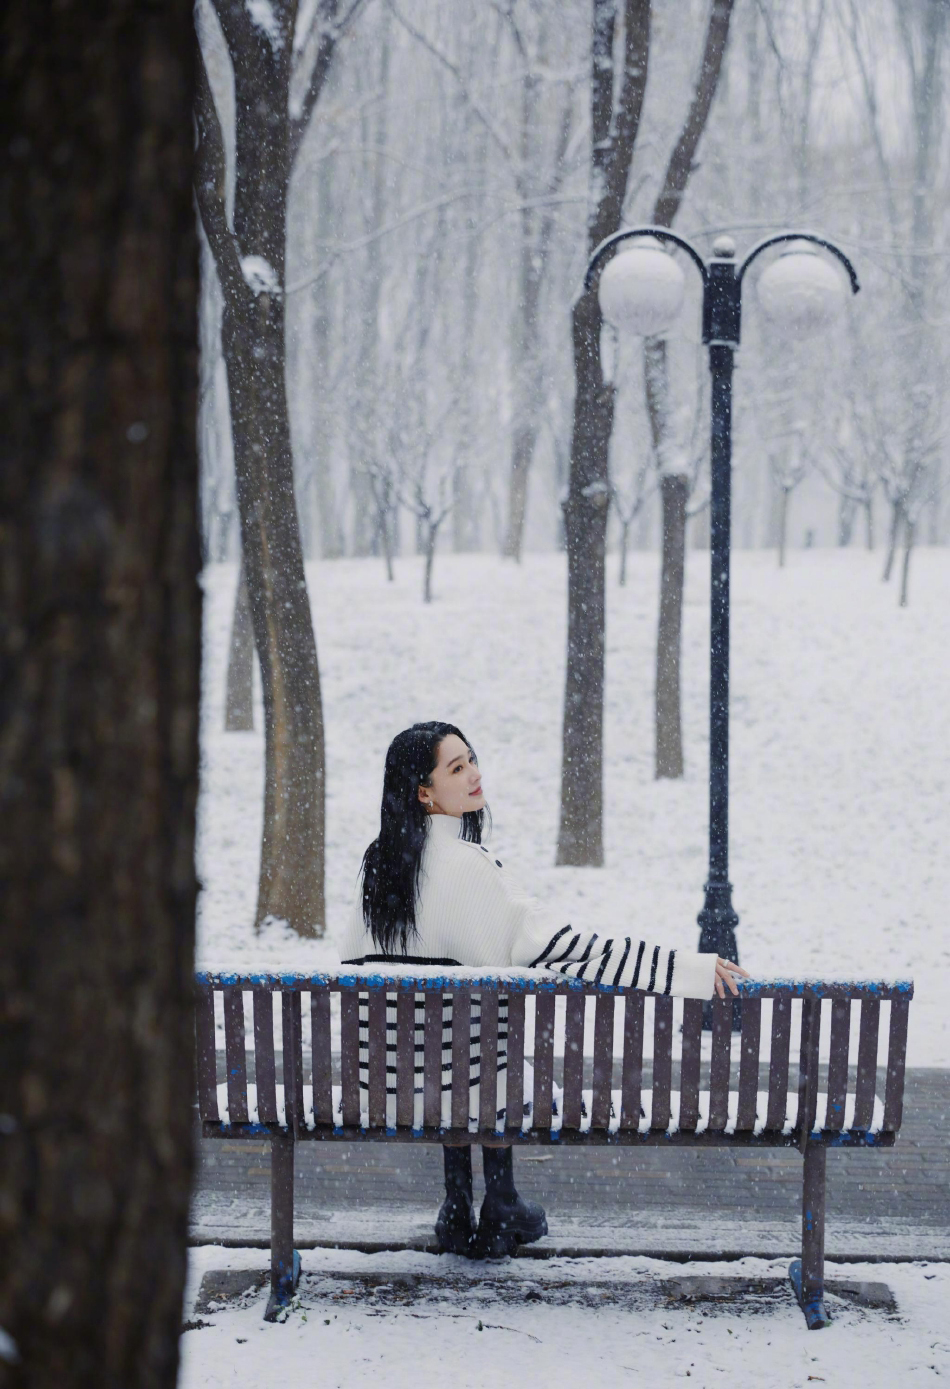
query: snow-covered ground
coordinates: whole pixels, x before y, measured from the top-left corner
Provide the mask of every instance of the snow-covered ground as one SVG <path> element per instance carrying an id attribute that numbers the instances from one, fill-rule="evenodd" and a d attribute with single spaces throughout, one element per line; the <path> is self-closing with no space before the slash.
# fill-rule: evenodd
<path id="1" fill-rule="evenodd" d="M 490 555 L 438 556 L 433 605 L 421 603 L 421 560 L 398 560 L 392 585 L 377 560 L 322 562 L 307 568 L 322 675 L 328 750 L 327 940 L 304 943 L 280 928 L 256 937 L 252 930 L 261 819 L 262 736 L 223 733 L 223 690 L 236 569 L 222 564 L 206 571 L 205 689 L 199 863 L 204 886 L 199 913 L 199 963 L 207 967 L 315 969 L 338 963 L 335 941 L 350 905 L 361 853 L 376 831 L 383 758 L 390 737 L 416 718 L 442 718 L 460 725 L 477 749 L 494 820 L 493 845 L 541 899 L 562 904 L 572 920 L 637 929 L 694 947 L 706 858 L 708 556 L 690 552 L 687 569 L 683 670 L 686 777 L 677 783 L 653 780 L 652 696 L 659 558 L 653 554 L 632 555 L 625 590 L 617 586 L 615 558 L 609 565 L 604 869 L 555 869 L 567 578 L 562 555 L 528 555 L 520 568 Z M 915 554 L 910 608 L 898 610 L 894 586 L 880 583 L 881 555 L 854 551 L 798 551 L 780 572 L 771 553 L 739 552 L 733 564 L 732 866 L 742 962 L 756 974 L 914 977 L 909 1060 L 914 1065 L 950 1065 L 950 804 L 950 551 L 926 548 Z M 604 1313 L 603 1342 L 623 1360 L 630 1333 L 622 1318 Z M 501 1365 L 529 1364 L 531 1340 L 510 1335 L 495 1353 Z M 718 1374 L 736 1369 L 725 1328 L 708 1343 Z M 357 1336 L 340 1325 L 320 1332 L 348 1364 Z M 552 1319 L 548 1334 L 582 1365 L 585 1348 L 558 1334 Z M 447 1344 L 463 1349 L 472 1329 L 460 1322 L 446 1329 Z M 205 1332 L 188 1348 L 190 1370 L 217 1335 Z M 313 1345 L 314 1326 L 285 1336 L 282 1347 Z M 396 1360 L 413 1344 L 398 1322 L 391 1329 Z M 805 1381 L 801 1354 L 785 1380 Z M 666 1355 L 651 1331 L 649 1357 Z"/>
<path id="2" fill-rule="evenodd" d="M 245 1305 L 202 1314 L 203 1327 L 183 1333 L 181 1389 L 319 1382 L 326 1389 L 341 1389 L 373 1383 L 392 1389 L 449 1381 L 455 1389 L 481 1389 L 490 1384 L 664 1385 L 689 1379 L 699 1389 L 727 1383 L 737 1389 L 797 1389 L 817 1381 L 830 1386 L 928 1384 L 950 1373 L 950 1343 L 946 1328 L 950 1267 L 937 1264 L 828 1266 L 827 1278 L 885 1282 L 896 1298 L 897 1312 L 863 1309 L 829 1297 L 832 1325 L 821 1333 L 809 1333 L 785 1280 L 787 1263 L 745 1259 L 730 1263 L 675 1265 L 642 1258 L 530 1261 L 474 1266 L 454 1257 L 404 1253 L 365 1255 L 340 1251 L 307 1251 L 298 1307 L 283 1325 L 263 1323 L 264 1292 L 242 1299 Z M 769 1295 L 743 1298 L 726 1305 L 668 1303 L 663 1280 L 702 1276 L 776 1280 Z M 259 1250 L 193 1249 L 187 1317 L 202 1275 L 208 1269 L 264 1270 L 266 1258 Z M 407 1275 L 423 1279 L 400 1305 Z M 366 1285 L 382 1284 L 374 1296 Z"/>

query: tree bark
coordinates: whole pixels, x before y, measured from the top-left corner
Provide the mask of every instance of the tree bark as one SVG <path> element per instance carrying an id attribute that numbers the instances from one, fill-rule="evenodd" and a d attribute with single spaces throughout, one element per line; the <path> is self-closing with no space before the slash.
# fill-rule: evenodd
<path id="1" fill-rule="evenodd" d="M 564 505 L 565 538 L 568 560 L 568 633 L 563 724 L 560 822 L 556 862 L 560 865 L 600 866 L 603 862 L 603 703 L 605 635 L 605 551 L 609 494 L 608 460 L 615 401 L 613 385 L 604 379 L 600 359 L 601 314 L 595 285 L 575 302 L 571 319 L 575 391 L 568 497 Z M 649 52 L 651 6 L 648 0 L 624 0 L 624 53 L 618 82 L 614 50 L 617 7 L 613 0 L 593 0 L 594 27 L 591 53 L 592 199 L 588 221 L 588 251 L 619 227 L 645 90 Z"/>
<path id="2" fill-rule="evenodd" d="M 682 611 L 682 600 L 684 581 L 687 508 L 689 485 L 686 475 L 666 474 L 661 481 L 662 525 L 662 562 L 657 651 L 655 706 L 655 775 L 657 779 L 682 777 L 684 770 L 681 723 L 680 670 Z"/>
<path id="3" fill-rule="evenodd" d="M 281 42 L 273 42 L 240 4 L 219 0 L 216 9 L 232 60 L 237 110 L 233 230 L 226 219 L 224 143 L 206 69 L 199 68 L 197 200 L 223 290 L 222 343 L 227 368 L 241 533 L 255 643 L 261 669 L 265 730 L 264 811 L 256 928 L 273 919 L 284 920 L 302 936 L 318 936 L 324 933 L 325 755 L 320 681 L 296 506 L 287 395 L 284 285 L 287 199 L 293 160 L 330 64 L 337 35 L 333 0 L 318 5 L 321 41 L 300 118 L 292 123 L 289 112 L 294 6 L 278 5 L 273 14 Z"/>
<path id="4" fill-rule="evenodd" d="M 882 578 L 882 582 L 889 582 L 897 549 L 901 523 L 903 516 L 903 507 L 901 501 L 893 502 L 888 537 L 888 546 Z"/>
<path id="5" fill-rule="evenodd" d="M 852 538 L 857 508 L 857 504 L 853 498 L 842 494 L 839 498 L 838 507 L 838 546 L 844 548 L 849 546 Z"/>
<path id="6" fill-rule="evenodd" d="M 909 517 L 905 516 L 904 526 L 905 540 L 905 546 L 902 565 L 899 605 L 902 609 L 909 605 L 909 577 L 911 556 L 914 545 L 916 530 L 915 524 Z"/>
<path id="7" fill-rule="evenodd" d="M 40 1389 L 170 1389 L 176 1383 L 191 1170 L 195 811 L 197 787 L 200 612 L 196 433 L 197 255 L 192 192 L 194 51 L 191 4 L 101 0 L 82 6 L 11 0 L 3 12 L 0 253 L 7 278 L 2 322 L 0 485 L 0 1272 L 0 1323 L 13 1345 L 0 1361 L 2 1383 Z"/>
<path id="8" fill-rule="evenodd" d="M 782 487 L 780 491 L 778 526 L 778 566 L 784 569 L 786 561 L 787 527 L 790 492 L 789 487 Z"/>
<path id="9" fill-rule="evenodd" d="M 428 525 L 425 536 L 424 592 L 423 596 L 425 604 L 432 603 L 432 576 L 437 533 L 437 528 Z"/>
<path id="10" fill-rule="evenodd" d="M 681 474 L 675 482 L 663 476 L 663 508 L 660 615 L 658 624 L 655 693 L 656 777 L 680 777 L 683 773 L 680 697 L 680 638 L 685 568 L 685 535 L 688 480 Z M 703 52 L 691 107 L 669 161 L 661 190 L 654 207 L 653 225 L 670 228 L 681 205 L 718 85 L 728 38 L 734 0 L 712 0 Z M 644 383 L 656 465 L 664 469 L 669 451 L 669 386 L 667 344 L 661 337 L 644 342 Z M 680 518 L 681 491 L 683 514 Z"/>
<path id="11" fill-rule="evenodd" d="M 239 570 L 231 632 L 226 684 L 225 732 L 253 732 L 253 662 L 255 649 L 244 562 L 242 558 Z"/>

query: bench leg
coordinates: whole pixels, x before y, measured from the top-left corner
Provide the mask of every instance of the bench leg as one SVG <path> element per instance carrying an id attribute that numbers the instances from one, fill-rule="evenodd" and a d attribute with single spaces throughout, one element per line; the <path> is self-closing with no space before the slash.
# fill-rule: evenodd
<path id="1" fill-rule="evenodd" d="M 300 1274 L 300 1255 L 293 1247 L 294 1190 L 294 1137 L 292 1132 L 274 1134 L 271 1143 L 271 1292 L 265 1315 L 265 1321 L 276 1321 L 282 1309 L 288 1306 L 294 1294 Z"/>
<path id="2" fill-rule="evenodd" d="M 789 1268 L 789 1276 L 809 1329 L 823 1329 L 831 1321 L 824 1304 L 824 1258 L 826 1149 L 823 1145 L 810 1143 L 805 1148 L 804 1161 L 802 1224 L 802 1260 L 793 1261 Z"/>

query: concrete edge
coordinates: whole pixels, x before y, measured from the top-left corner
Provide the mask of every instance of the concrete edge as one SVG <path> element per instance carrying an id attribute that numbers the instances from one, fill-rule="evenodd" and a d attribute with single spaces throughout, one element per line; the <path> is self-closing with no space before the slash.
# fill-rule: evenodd
<path id="1" fill-rule="evenodd" d="M 699 1262 L 734 1262 L 748 1257 L 768 1261 L 801 1257 L 801 1248 L 759 1250 L 741 1249 L 706 1251 L 647 1248 L 637 1249 L 562 1244 L 552 1247 L 521 1246 L 513 1257 L 520 1259 L 550 1260 L 556 1258 L 582 1259 L 631 1257 L 652 1259 L 679 1264 Z M 294 1240 L 296 1248 L 303 1250 L 341 1250 L 371 1254 L 391 1252 L 417 1252 L 438 1255 L 438 1249 L 434 1242 L 405 1240 L 338 1240 L 302 1238 Z M 950 1263 L 950 1254 L 922 1256 L 918 1253 L 894 1254 L 825 1252 L 826 1264 L 857 1264 Z M 189 1236 L 188 1247 L 219 1247 L 227 1249 L 270 1249 L 270 1240 L 259 1238 Z"/>

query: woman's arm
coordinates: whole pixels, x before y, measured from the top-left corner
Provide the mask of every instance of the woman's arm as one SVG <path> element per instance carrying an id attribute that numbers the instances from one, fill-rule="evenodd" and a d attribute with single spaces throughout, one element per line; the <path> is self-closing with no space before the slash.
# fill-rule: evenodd
<path id="1" fill-rule="evenodd" d="M 537 907 L 526 912 L 522 927 L 513 943 L 511 960 L 513 964 L 541 967 L 589 982 L 602 982 L 675 997 L 710 999 L 720 977 L 727 978 L 726 973 L 720 973 L 718 956 L 674 949 L 639 938 L 574 929 L 570 924 L 553 928 L 550 914 Z"/>

